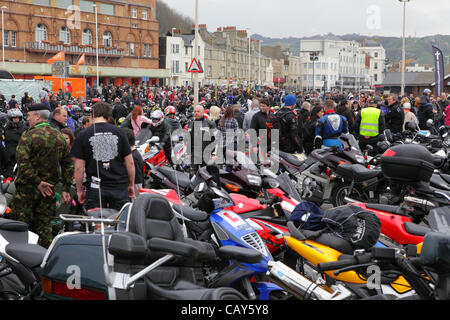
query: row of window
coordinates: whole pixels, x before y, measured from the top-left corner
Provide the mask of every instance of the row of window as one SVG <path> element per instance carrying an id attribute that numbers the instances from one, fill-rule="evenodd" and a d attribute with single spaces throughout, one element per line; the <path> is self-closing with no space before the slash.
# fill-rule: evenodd
<path id="1" fill-rule="evenodd" d="M 47 27 L 43 24 L 37 24 L 35 31 L 35 41 L 40 42 L 48 40 L 48 36 Z M 62 26 L 59 31 L 59 41 L 61 41 L 65 44 L 71 44 L 71 34 L 69 28 Z M 84 29 L 82 33 L 82 45 L 93 45 L 93 37 L 92 32 L 88 29 Z M 112 47 L 112 35 L 110 31 L 105 31 L 102 36 L 101 43 L 103 46 L 108 48 Z M 126 43 L 126 56 L 135 56 L 135 43 Z M 152 57 L 152 44 L 143 44 L 143 57 Z M 14 39 L 14 45 L 10 44 L 15 47 L 16 39 L 16 33 L 12 34 L 11 33 L 11 37 L 6 37 L 6 30 L 5 33 L 5 44 L 9 38 Z"/>
<path id="2" fill-rule="evenodd" d="M 102 14 L 114 16 L 115 15 L 114 4 L 100 3 L 99 6 L 99 13 Z M 94 6 L 93 8 L 94 1 L 80 0 L 79 5 L 79 10 L 82 12 L 87 12 L 94 13 Z M 66 9 L 73 8 L 73 0 L 56 0 L 56 7 L 62 9 Z M 143 8 L 140 12 L 140 16 L 143 20 L 147 20 L 151 18 L 152 12 L 152 8 Z M 51 6 L 50 0 L 33 0 L 33 4 L 43 6 Z M 138 8 L 132 7 L 130 13 L 132 18 L 138 18 Z"/>

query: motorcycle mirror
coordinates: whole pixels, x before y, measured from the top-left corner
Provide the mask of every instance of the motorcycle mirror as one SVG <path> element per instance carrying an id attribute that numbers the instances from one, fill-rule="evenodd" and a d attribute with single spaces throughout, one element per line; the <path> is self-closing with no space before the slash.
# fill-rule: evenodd
<path id="1" fill-rule="evenodd" d="M 213 179 L 217 184 L 218 185 L 220 185 L 220 171 L 217 165 L 218 164 L 213 163 L 209 163 L 206 168 L 207 172 L 211 175 Z"/>

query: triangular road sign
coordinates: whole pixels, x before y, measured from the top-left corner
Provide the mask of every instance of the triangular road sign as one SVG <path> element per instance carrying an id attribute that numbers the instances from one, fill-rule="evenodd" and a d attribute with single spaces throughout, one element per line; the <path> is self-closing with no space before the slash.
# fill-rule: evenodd
<path id="1" fill-rule="evenodd" d="M 201 73 L 203 72 L 201 67 L 199 66 L 201 65 L 197 62 L 196 58 L 193 58 L 193 59 L 188 70 L 188 72 L 193 73 Z"/>

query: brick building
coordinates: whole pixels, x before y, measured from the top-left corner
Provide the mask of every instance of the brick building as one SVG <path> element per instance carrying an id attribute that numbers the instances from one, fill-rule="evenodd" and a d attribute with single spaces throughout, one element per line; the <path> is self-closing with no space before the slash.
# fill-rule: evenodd
<path id="1" fill-rule="evenodd" d="M 159 70 L 158 35 L 159 24 L 156 18 L 156 0 L 137 0 L 130 2 L 119 0 L 99 0 L 95 1 L 77 0 L 17 0 L 13 1 L 0 1 L 0 7 L 3 6 L 4 22 L 4 51 L 5 59 L 4 68 L 13 74 L 17 79 L 31 79 L 35 76 L 52 75 L 52 70 L 47 60 L 60 51 L 65 51 L 65 60 L 69 63 L 68 77 L 85 77 L 89 85 L 95 85 L 97 72 L 96 65 L 96 34 L 98 33 L 99 55 L 99 73 L 100 83 L 113 83 L 117 85 L 125 83 L 138 83 L 144 79 L 155 85 L 160 79 L 169 77 L 168 70 Z M 84 52 L 86 63 L 75 70 L 75 65 Z M 97 33 L 95 22 L 95 9 L 94 4 L 97 9 Z"/>

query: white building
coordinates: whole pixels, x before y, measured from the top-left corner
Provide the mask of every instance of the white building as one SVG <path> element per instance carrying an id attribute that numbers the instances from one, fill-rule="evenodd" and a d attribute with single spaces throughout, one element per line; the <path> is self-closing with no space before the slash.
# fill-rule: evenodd
<path id="1" fill-rule="evenodd" d="M 369 55 L 370 60 L 369 75 L 368 73 L 369 78 L 369 82 L 371 86 L 375 86 L 380 85 L 383 83 L 385 75 L 386 63 L 386 51 L 383 46 L 379 42 L 372 40 L 366 39 L 363 44 L 363 45 L 360 49 L 364 52 Z"/>
<path id="2" fill-rule="evenodd" d="M 434 70 L 435 69 L 429 66 L 416 64 L 413 66 L 406 66 L 406 72 L 433 72 Z"/>
<path id="3" fill-rule="evenodd" d="M 358 42 L 354 41 L 347 41 L 335 36 L 327 35 L 307 40 L 301 40 L 300 45 L 300 50 L 302 70 L 302 86 L 304 90 L 312 89 L 329 91 L 334 90 L 358 90 L 370 84 L 369 74 L 369 69 L 366 63 L 366 54 L 362 51 Z M 312 52 L 317 54 L 317 61 L 312 62 L 311 57 Z"/>
<path id="4" fill-rule="evenodd" d="M 160 61 L 164 64 L 163 68 L 170 69 L 170 77 L 166 84 L 173 86 L 193 86 L 193 73 L 187 72 L 190 66 L 194 57 L 194 35 L 184 35 L 174 32 L 174 36 L 169 36 L 159 39 L 164 51 L 160 52 Z M 199 37 L 198 42 L 198 61 L 201 67 L 204 69 L 205 50 L 205 44 L 200 35 Z M 204 72 L 198 74 L 199 85 L 202 86 L 205 79 L 205 69 Z"/>

